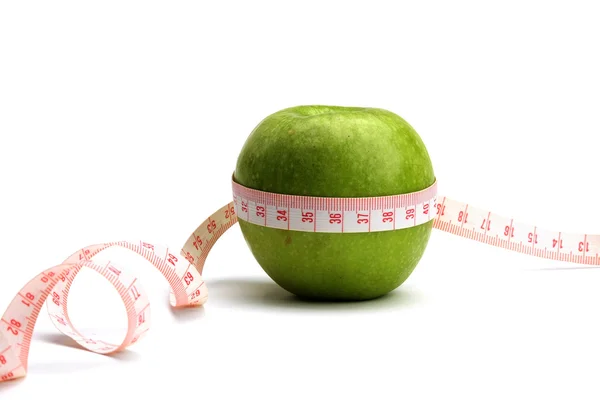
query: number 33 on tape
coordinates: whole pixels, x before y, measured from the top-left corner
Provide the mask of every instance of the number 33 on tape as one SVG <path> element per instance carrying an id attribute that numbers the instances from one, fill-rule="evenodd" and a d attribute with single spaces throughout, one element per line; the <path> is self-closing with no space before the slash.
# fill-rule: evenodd
<path id="1" fill-rule="evenodd" d="M 150 311 L 148 298 L 139 281 L 127 270 L 112 261 L 104 264 L 95 264 L 93 257 L 104 250 L 116 246 L 124 247 L 140 255 L 161 272 L 170 286 L 170 303 L 172 307 L 202 306 L 207 298 L 207 289 L 202 277 L 202 271 L 208 254 L 217 239 L 240 219 L 255 224 L 277 229 L 348 234 L 403 229 L 432 221 L 434 228 L 477 241 L 534 256 L 580 264 L 599 265 L 600 237 L 584 234 L 571 234 L 551 231 L 524 224 L 448 198 L 437 196 L 437 182 L 421 192 L 390 196 L 367 198 L 322 198 L 269 193 L 246 188 L 232 181 L 234 200 L 213 214 L 194 231 L 177 254 L 168 247 L 141 241 L 120 241 L 89 246 L 76 252 L 59 264 L 44 271 L 31 280 L 17 293 L 0 320 L 0 382 L 26 376 L 29 349 L 35 323 L 44 303 L 55 327 L 85 348 L 94 352 L 105 354 L 122 350 L 134 343 L 149 330 L 150 322 Z M 67 301 L 73 279 L 82 268 L 90 268 L 109 281 L 117 291 L 126 307 L 128 322 L 127 333 L 121 343 L 111 343 L 96 337 L 87 337 L 78 332 L 69 319 Z"/>

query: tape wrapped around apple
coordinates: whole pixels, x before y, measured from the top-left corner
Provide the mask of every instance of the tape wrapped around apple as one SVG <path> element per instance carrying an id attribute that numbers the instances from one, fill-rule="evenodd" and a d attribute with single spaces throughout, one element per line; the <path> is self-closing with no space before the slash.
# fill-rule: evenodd
<path id="1" fill-rule="evenodd" d="M 431 186 L 435 180 L 432 164 L 424 143 L 415 130 L 401 117 L 385 109 L 314 105 L 287 108 L 269 115 L 256 126 L 241 149 L 233 176 L 234 181 L 249 188 L 268 192 L 293 195 L 328 197 L 361 197 L 386 196 L 416 192 Z M 339 234 L 282 230 L 258 225 L 239 220 L 241 231 L 253 255 L 266 274 L 285 290 L 302 297 L 327 300 L 366 300 L 379 297 L 399 287 L 410 276 L 423 255 L 432 231 L 432 221 L 409 228 L 379 232 Z"/>

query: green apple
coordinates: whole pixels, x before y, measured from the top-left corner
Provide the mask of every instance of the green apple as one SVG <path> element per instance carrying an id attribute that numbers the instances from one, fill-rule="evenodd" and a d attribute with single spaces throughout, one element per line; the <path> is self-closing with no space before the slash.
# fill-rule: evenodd
<path id="1" fill-rule="evenodd" d="M 283 194 L 328 197 L 364 197 L 394 195 L 419 191 L 432 185 L 435 180 L 432 164 L 426 148 L 416 131 L 402 117 L 383 109 L 317 105 L 286 108 L 269 115 L 256 126 L 241 149 L 233 176 L 234 181 L 244 186 L 258 190 Z M 302 297 L 326 300 L 363 300 L 377 298 L 399 287 L 410 275 L 422 257 L 432 231 L 432 222 L 409 228 L 392 231 L 365 233 L 320 233 L 283 230 L 261 226 L 239 220 L 240 228 L 252 254 L 265 272 L 279 285 L 288 291 Z"/>

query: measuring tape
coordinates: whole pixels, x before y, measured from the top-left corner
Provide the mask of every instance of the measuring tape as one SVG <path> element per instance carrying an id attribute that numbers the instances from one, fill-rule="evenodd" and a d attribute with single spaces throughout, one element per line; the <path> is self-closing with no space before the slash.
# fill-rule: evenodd
<path id="1" fill-rule="evenodd" d="M 433 227 L 456 235 L 529 255 L 580 264 L 599 265 L 600 236 L 556 232 L 525 224 L 461 202 L 437 195 L 437 182 L 422 191 L 401 195 L 361 198 L 327 198 L 269 193 L 244 187 L 232 180 L 233 200 L 210 216 L 189 237 L 180 251 L 175 251 L 166 246 L 140 241 L 124 241 L 99 244 L 80 249 L 61 263 L 42 272 L 30 281 L 18 292 L 0 320 L 0 382 L 26 376 L 29 350 L 35 322 L 45 302 L 54 327 L 88 350 L 103 354 L 120 351 L 136 342 L 148 331 L 150 324 L 150 311 L 148 297 L 136 277 L 121 266 L 112 262 L 97 265 L 92 258 L 104 250 L 117 246 L 129 249 L 146 259 L 160 271 L 170 286 L 170 305 L 174 308 L 200 306 L 206 302 L 208 295 L 202 272 L 208 254 L 218 238 L 240 219 L 251 223 L 276 229 L 349 234 L 404 229 L 433 221 Z M 90 268 L 109 281 L 117 291 L 126 307 L 128 327 L 122 343 L 110 343 L 92 335 L 83 336 L 70 322 L 67 307 L 69 290 L 76 275 L 84 267 Z"/>

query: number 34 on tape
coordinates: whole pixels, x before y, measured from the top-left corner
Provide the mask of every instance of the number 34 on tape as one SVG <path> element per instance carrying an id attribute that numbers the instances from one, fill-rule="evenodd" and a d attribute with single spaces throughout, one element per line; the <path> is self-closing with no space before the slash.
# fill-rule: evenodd
<path id="1" fill-rule="evenodd" d="M 123 267 L 113 262 L 98 264 L 92 258 L 104 250 L 116 246 L 128 249 L 144 258 L 159 270 L 170 286 L 170 303 L 172 307 L 202 306 L 207 298 L 207 289 L 202 277 L 202 271 L 208 254 L 217 239 L 240 219 L 255 224 L 277 229 L 348 234 L 403 229 L 433 221 L 433 227 L 456 235 L 511 250 L 539 257 L 588 265 L 599 265 L 600 237 L 586 234 L 570 234 L 547 230 L 515 221 L 449 198 L 437 196 L 437 182 L 421 192 L 392 196 L 343 199 L 285 195 L 256 191 L 233 182 L 233 201 L 216 211 L 191 234 L 181 250 L 175 251 L 168 247 L 141 241 L 122 241 L 92 245 L 79 250 L 57 265 L 42 272 L 24 285 L 11 302 L 0 320 L 0 382 L 24 377 L 27 372 L 29 349 L 36 320 L 44 304 L 55 327 L 88 350 L 103 354 L 120 351 L 139 340 L 148 330 L 150 325 L 150 311 L 148 297 L 136 277 Z M 128 330 L 121 343 L 110 343 L 98 337 L 83 336 L 72 324 L 68 314 L 67 301 L 73 279 L 82 268 L 90 268 L 109 281 L 117 291 L 126 307 Z"/>

